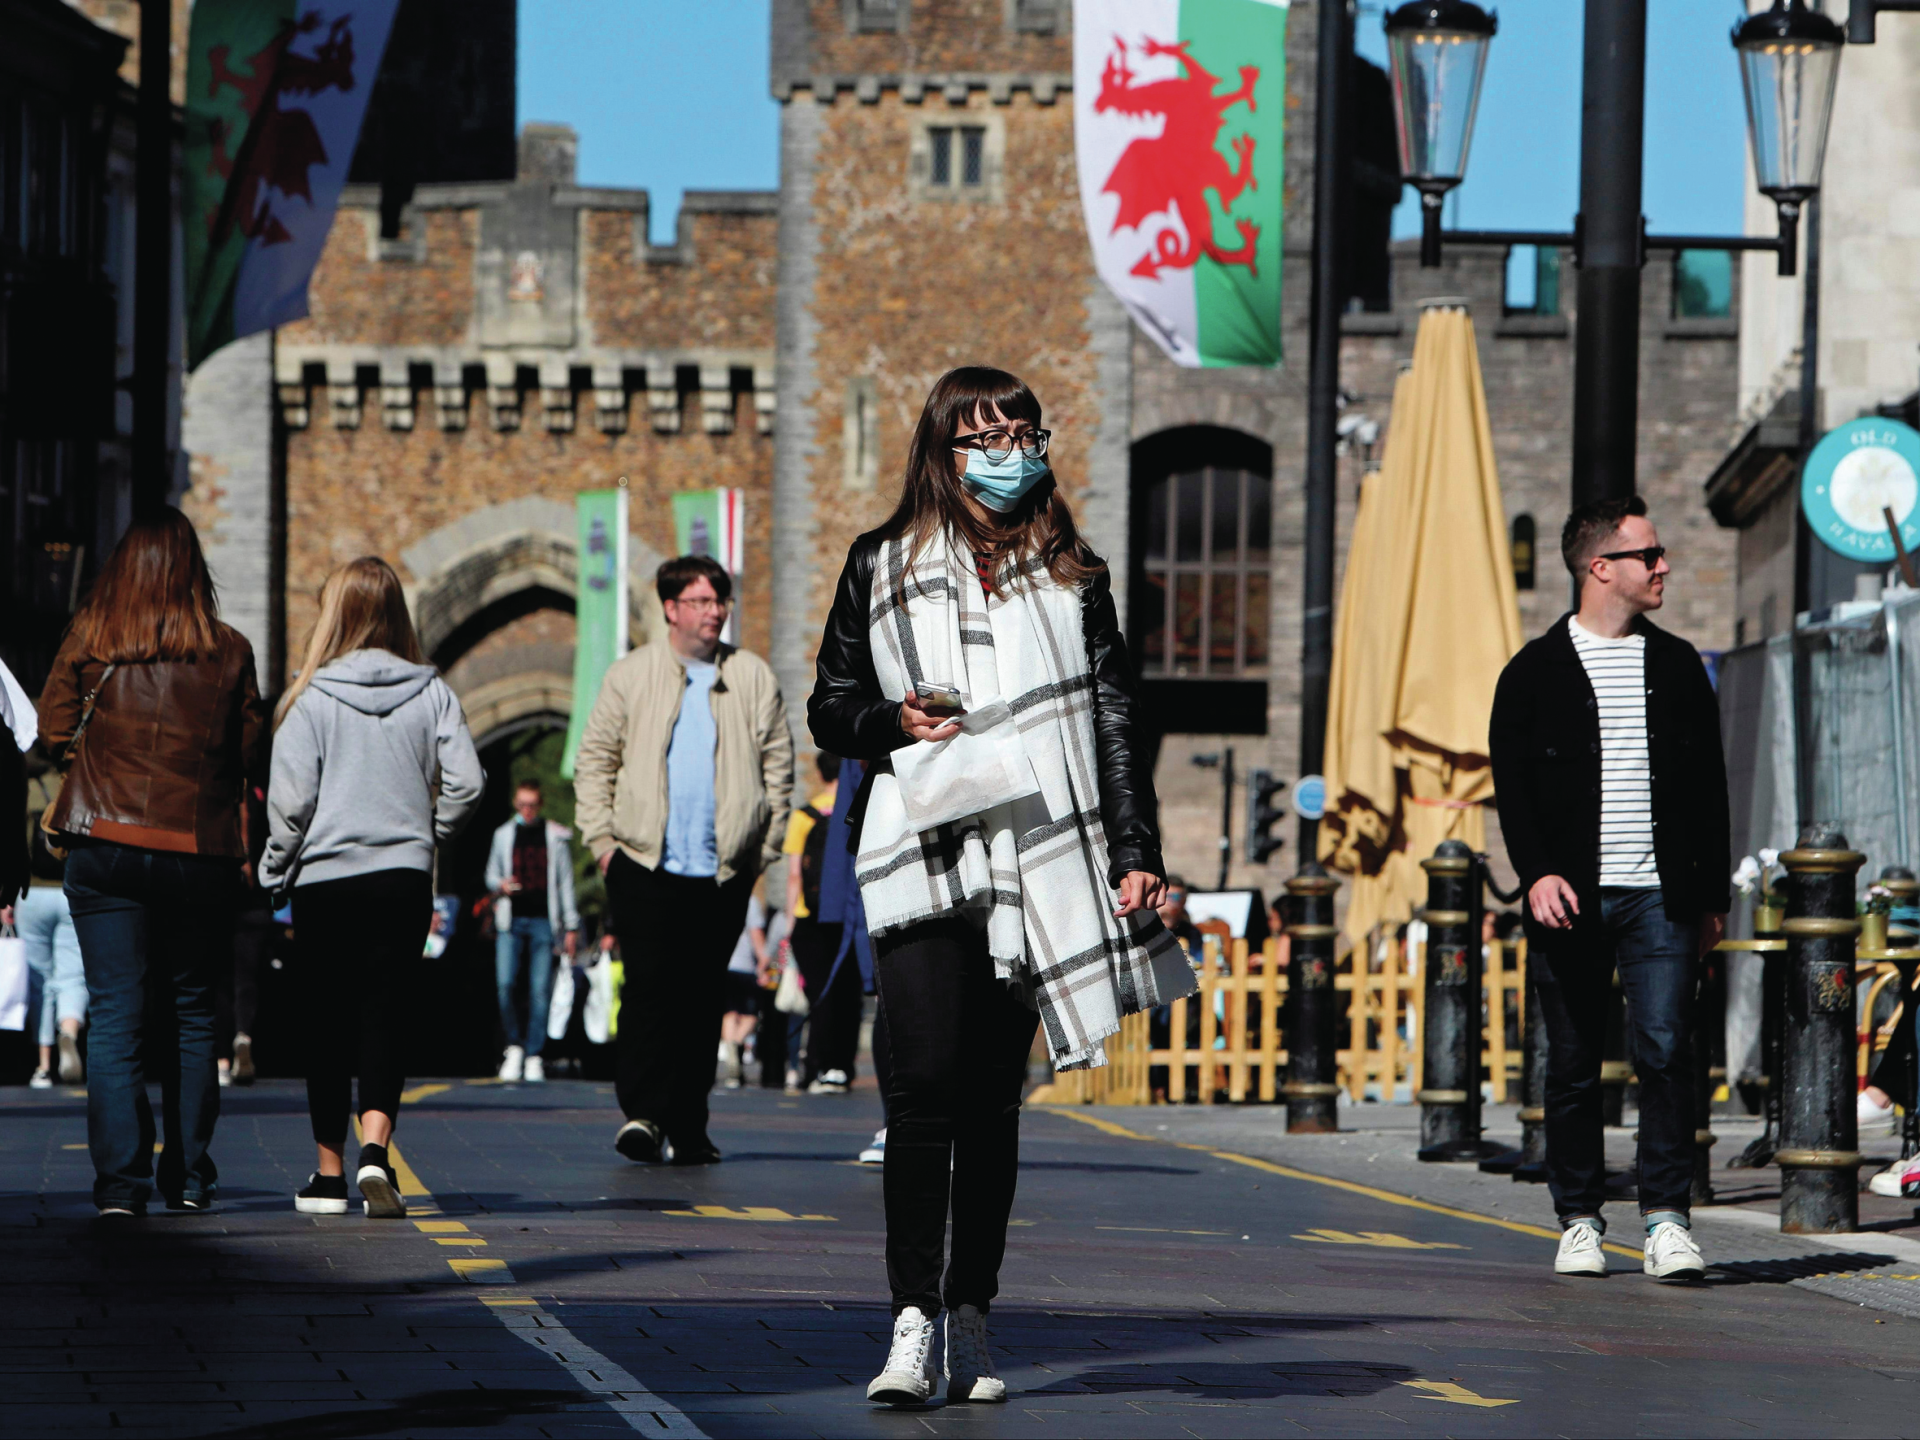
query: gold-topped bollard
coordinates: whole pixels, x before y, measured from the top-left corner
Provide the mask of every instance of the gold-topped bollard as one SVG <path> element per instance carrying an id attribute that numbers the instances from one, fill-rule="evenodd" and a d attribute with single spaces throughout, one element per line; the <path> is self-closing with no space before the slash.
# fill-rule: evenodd
<path id="1" fill-rule="evenodd" d="M 1857 1230 L 1859 1154 L 1856 1111 L 1855 950 L 1860 927 L 1855 908 L 1855 876 L 1866 857 L 1850 848 L 1846 837 L 1835 825 L 1817 824 L 1802 829 L 1798 846 L 1779 857 L 1788 872 L 1788 907 L 1782 929 L 1787 942 L 1779 1145 L 1773 1158 L 1781 1171 L 1781 1230 L 1788 1233 L 1845 1233 Z"/>
<path id="2" fill-rule="evenodd" d="M 1282 1089 L 1287 1109 L 1288 1133 L 1330 1133 L 1337 1130 L 1337 1053 L 1334 974 L 1335 943 L 1334 896 L 1340 882 L 1315 861 L 1308 861 L 1286 885 L 1291 916 L 1286 931 L 1291 943 L 1284 1034 L 1288 1051 L 1287 1079 Z"/>

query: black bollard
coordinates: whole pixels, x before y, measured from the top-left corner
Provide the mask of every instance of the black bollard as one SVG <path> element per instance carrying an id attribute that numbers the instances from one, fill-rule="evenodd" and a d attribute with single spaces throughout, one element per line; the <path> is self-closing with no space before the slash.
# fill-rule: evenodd
<path id="1" fill-rule="evenodd" d="M 1429 928 L 1424 983 L 1423 1085 L 1416 1097 L 1422 1105 L 1420 1160 L 1477 1162 L 1501 1152 L 1503 1147 L 1481 1140 L 1481 1097 L 1483 990 L 1479 921 L 1481 875 L 1471 849 L 1462 840 L 1443 841 L 1432 857 L 1421 862 L 1429 877 L 1428 905 L 1421 915 Z"/>
<path id="2" fill-rule="evenodd" d="M 1536 961 L 1530 953 L 1526 963 L 1526 1015 L 1522 1079 L 1522 1107 L 1518 1113 L 1522 1127 L 1521 1162 L 1512 1173 L 1514 1181 L 1544 1183 L 1546 1179 L 1545 1109 L 1548 1039 L 1546 1020 L 1538 999 Z"/>
<path id="3" fill-rule="evenodd" d="M 1783 928 L 1787 942 L 1780 1142 L 1774 1158 L 1781 1170 L 1781 1230 L 1786 1233 L 1847 1233 L 1858 1229 L 1858 1166 L 1854 955 L 1858 929 L 1853 878 L 1866 857 L 1850 849 L 1845 835 L 1835 826 L 1816 824 L 1802 830 L 1797 848 L 1780 857 L 1788 872 L 1788 906 Z"/>
<path id="4" fill-rule="evenodd" d="M 1286 885 L 1294 915 L 1286 931 L 1291 940 L 1286 1007 L 1285 1039 L 1288 1051 L 1287 1081 L 1284 1086 L 1288 1133 L 1329 1133 L 1337 1130 L 1336 1037 L 1334 951 L 1337 928 L 1333 923 L 1334 895 L 1339 883 L 1317 861 L 1308 861 Z"/>

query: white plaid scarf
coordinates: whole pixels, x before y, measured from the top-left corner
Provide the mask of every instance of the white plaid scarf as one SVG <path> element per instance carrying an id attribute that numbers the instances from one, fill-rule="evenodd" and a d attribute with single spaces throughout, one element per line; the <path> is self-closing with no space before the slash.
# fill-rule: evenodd
<path id="1" fill-rule="evenodd" d="M 1005 701 L 1034 774 L 1036 793 L 921 832 L 912 828 L 893 773 L 876 774 L 859 841 L 857 872 L 870 931 L 877 936 L 947 912 L 964 912 L 984 926 L 998 975 L 1015 986 L 1040 1015 L 1056 1070 L 1104 1065 L 1104 1039 L 1117 1031 L 1121 1017 L 1193 992 L 1196 981 L 1179 945 L 1150 910 L 1116 920 L 1100 806 L 1093 688 L 1077 591 L 1055 585 L 1038 561 L 1028 563 L 1002 596 L 986 597 L 969 555 L 953 541 L 922 555 L 908 575 L 906 541 L 889 540 L 877 560 L 871 604 L 871 650 L 881 692 L 899 701 L 921 680 L 957 684 L 971 712 L 994 700 Z"/>

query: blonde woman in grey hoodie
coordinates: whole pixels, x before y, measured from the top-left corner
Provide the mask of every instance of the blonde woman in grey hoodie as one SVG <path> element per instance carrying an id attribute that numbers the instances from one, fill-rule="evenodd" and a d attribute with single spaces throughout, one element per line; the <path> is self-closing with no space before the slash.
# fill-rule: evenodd
<path id="1" fill-rule="evenodd" d="M 384 560 L 363 556 L 328 577 L 301 671 L 279 703 L 268 797 L 269 838 L 259 871 L 264 889 L 290 892 L 308 1042 L 307 1091 L 319 1168 L 295 1199 L 301 1213 L 344 1214 L 349 1206 L 343 1153 L 356 1071 L 363 1143 L 354 1179 L 369 1218 L 405 1215 L 388 1149 L 405 1071 L 400 1048 L 412 1005 L 409 990 L 431 924 L 434 847 L 453 835 L 482 795 L 485 778 L 458 700 L 423 656 L 397 576 Z"/>

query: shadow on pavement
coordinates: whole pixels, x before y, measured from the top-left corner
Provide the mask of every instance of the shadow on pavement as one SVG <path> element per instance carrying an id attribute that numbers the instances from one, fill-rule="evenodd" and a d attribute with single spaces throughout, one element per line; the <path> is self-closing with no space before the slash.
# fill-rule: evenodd
<path id="1" fill-rule="evenodd" d="M 1832 1253 L 1780 1259 L 1727 1262 L 1708 1266 L 1710 1274 L 1735 1283 L 1783 1284 L 1802 1279 L 1872 1270 L 1898 1263 L 1894 1256 L 1876 1254 Z"/>
<path id="2" fill-rule="evenodd" d="M 572 1408 L 599 1409 L 598 1398 L 578 1390 L 496 1389 L 429 1391 L 385 1403 L 380 1408 L 316 1414 L 217 1432 L 226 1440 L 312 1440 L 414 1433 L 419 1430 L 472 1429 L 494 1426 L 530 1415 L 563 1413 Z"/>
<path id="3" fill-rule="evenodd" d="M 1283 1363 L 1173 1363 L 1119 1364 L 1096 1367 L 1027 1394 L 1104 1394 L 1170 1392 L 1199 1398 L 1248 1400 L 1306 1396 L 1349 1398 L 1376 1395 L 1418 1375 L 1406 1366 L 1327 1362 Z"/>

